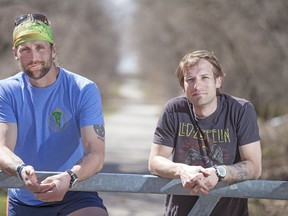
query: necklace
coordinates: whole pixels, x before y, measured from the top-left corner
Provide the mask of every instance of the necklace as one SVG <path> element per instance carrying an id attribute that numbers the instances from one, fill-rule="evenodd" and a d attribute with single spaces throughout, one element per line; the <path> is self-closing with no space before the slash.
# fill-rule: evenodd
<path id="1" fill-rule="evenodd" d="M 191 106 L 193 107 L 193 103 L 192 105 L 187 99 L 187 103 L 189 110 L 192 122 L 196 129 L 197 129 L 198 143 L 201 154 L 201 158 L 204 164 L 208 167 L 212 167 L 214 164 L 209 155 L 211 155 L 211 151 L 207 138 L 201 129 L 196 120 L 196 118 L 202 119 L 206 117 L 200 117 L 196 116 L 192 110 L 194 110 Z"/>

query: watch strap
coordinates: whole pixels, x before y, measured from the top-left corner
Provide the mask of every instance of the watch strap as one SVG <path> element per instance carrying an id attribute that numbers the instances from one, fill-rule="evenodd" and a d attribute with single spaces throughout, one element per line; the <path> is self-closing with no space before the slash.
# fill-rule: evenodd
<path id="1" fill-rule="evenodd" d="M 70 181 L 69 188 L 73 188 L 72 187 L 77 180 L 78 180 L 78 176 L 73 172 L 70 170 L 66 170 L 66 171 L 70 176 L 71 177 Z"/>
<path id="2" fill-rule="evenodd" d="M 23 168 L 27 165 L 23 164 L 21 165 L 19 165 L 16 170 L 17 175 L 23 182 L 22 172 Z"/>

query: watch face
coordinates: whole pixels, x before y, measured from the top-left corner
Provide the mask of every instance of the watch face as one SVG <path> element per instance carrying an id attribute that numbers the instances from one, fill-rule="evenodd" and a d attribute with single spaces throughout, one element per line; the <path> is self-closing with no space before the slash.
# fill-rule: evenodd
<path id="1" fill-rule="evenodd" d="M 78 181 L 78 178 L 74 180 L 72 184 L 71 188 L 73 188 L 77 185 Z"/>
<path id="2" fill-rule="evenodd" d="M 223 178 L 226 176 L 226 169 L 222 166 L 218 166 L 217 169 L 217 171 L 220 177 Z"/>

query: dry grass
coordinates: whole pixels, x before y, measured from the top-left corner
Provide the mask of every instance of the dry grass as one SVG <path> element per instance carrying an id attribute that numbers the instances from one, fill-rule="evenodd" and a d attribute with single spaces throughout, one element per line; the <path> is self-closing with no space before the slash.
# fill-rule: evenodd
<path id="1" fill-rule="evenodd" d="M 263 170 L 262 174 L 261 179 L 268 180 L 273 180 L 288 181 L 288 173 L 287 169 L 288 159 L 287 155 L 288 153 L 288 122 L 284 122 L 276 126 L 272 126 L 269 122 L 260 124 L 261 140 L 262 145 L 263 163 Z M 250 214 L 255 216 L 262 215 L 277 216 L 288 215 L 288 200 L 279 200 L 251 199 L 249 202 Z"/>

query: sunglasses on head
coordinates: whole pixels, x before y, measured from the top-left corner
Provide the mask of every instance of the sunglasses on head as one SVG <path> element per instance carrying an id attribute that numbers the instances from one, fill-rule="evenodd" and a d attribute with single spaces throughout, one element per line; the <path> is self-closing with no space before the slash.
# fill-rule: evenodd
<path id="1" fill-rule="evenodd" d="M 34 20 L 42 22 L 49 26 L 50 24 L 49 20 L 48 19 L 45 15 L 39 14 L 25 14 L 23 15 L 22 15 L 15 19 L 14 26 L 17 26 L 22 23 L 28 20 L 32 20 L 32 21 Z"/>

